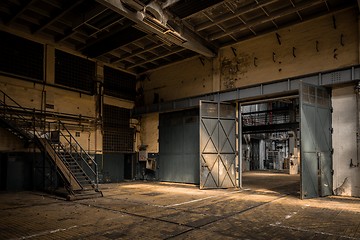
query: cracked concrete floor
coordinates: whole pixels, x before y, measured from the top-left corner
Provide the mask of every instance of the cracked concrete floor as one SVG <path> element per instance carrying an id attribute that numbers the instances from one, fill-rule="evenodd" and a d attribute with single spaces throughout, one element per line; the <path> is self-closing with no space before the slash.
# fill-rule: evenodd
<path id="1" fill-rule="evenodd" d="M 277 173 L 257 172 L 244 174 L 244 188 L 240 190 L 235 189 L 199 190 L 197 186 L 186 184 L 179 184 L 155 182 L 126 182 L 118 184 L 108 184 L 100 186 L 105 197 L 93 199 L 87 199 L 70 202 L 37 192 L 0 193 L 0 239 L 360 239 L 360 199 L 352 198 L 329 197 L 306 200 L 300 200 L 298 195 L 299 185 L 299 177 Z"/>

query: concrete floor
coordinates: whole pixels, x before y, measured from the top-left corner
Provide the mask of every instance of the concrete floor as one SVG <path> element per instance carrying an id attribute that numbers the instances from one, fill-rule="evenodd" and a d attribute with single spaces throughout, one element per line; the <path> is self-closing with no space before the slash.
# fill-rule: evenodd
<path id="1" fill-rule="evenodd" d="M 94 199 L 87 199 L 70 202 L 40 193 L 32 192 L 0 193 L 0 239 L 360 239 L 360 199 L 332 197 L 304 200 L 299 200 L 299 177 L 276 173 L 262 172 L 244 173 L 244 189 L 199 190 L 197 186 L 184 184 L 177 184 L 153 182 L 126 182 L 119 184 L 107 184 L 101 186 L 105 197 Z"/>

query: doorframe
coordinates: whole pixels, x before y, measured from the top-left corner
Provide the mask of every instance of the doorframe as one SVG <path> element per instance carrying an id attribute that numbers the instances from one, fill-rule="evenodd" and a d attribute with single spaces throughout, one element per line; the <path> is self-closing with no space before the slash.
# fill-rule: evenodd
<path id="1" fill-rule="evenodd" d="M 237 130 L 238 143 L 237 150 L 238 154 L 237 159 L 238 169 L 237 167 L 238 173 L 238 186 L 236 186 L 240 189 L 243 188 L 242 183 L 242 160 L 243 156 L 242 145 L 242 113 L 241 109 L 242 105 L 241 103 L 237 102 L 237 114 L 238 112 L 237 121 L 238 119 Z"/>

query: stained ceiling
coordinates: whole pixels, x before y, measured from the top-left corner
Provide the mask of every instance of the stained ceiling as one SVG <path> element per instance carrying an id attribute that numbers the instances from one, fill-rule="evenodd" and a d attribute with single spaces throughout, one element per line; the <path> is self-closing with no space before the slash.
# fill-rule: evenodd
<path id="1" fill-rule="evenodd" d="M 358 2 L 354 0 L 0 0 L 0 26 L 11 28 L 46 39 L 70 48 L 88 57 L 114 65 L 120 69 L 140 75 L 166 65 L 196 56 L 210 58 L 216 56 L 219 48 L 225 46 L 313 18 L 350 7 L 358 7 Z"/>

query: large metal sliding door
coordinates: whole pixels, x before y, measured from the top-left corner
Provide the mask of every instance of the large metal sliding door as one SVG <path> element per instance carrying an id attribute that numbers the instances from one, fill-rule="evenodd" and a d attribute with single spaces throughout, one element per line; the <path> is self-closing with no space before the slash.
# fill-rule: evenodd
<path id="1" fill-rule="evenodd" d="M 329 94 L 325 88 L 311 85 L 305 83 L 301 83 L 300 88 L 300 112 L 301 121 L 300 125 L 301 143 L 301 198 L 308 198 L 331 195 L 332 191 L 332 156 L 331 125 L 331 100 Z"/>
<path id="2" fill-rule="evenodd" d="M 159 123 L 159 160 L 158 164 L 159 176 L 159 180 L 163 181 L 200 184 L 199 183 L 199 116 L 198 109 L 192 109 L 183 111 L 160 114 Z"/>
<path id="3" fill-rule="evenodd" d="M 234 105 L 227 103 L 222 103 L 205 101 L 201 101 L 200 104 L 200 189 L 213 188 L 227 188 L 236 187 L 236 173 L 235 168 L 236 164 L 236 110 Z"/>

